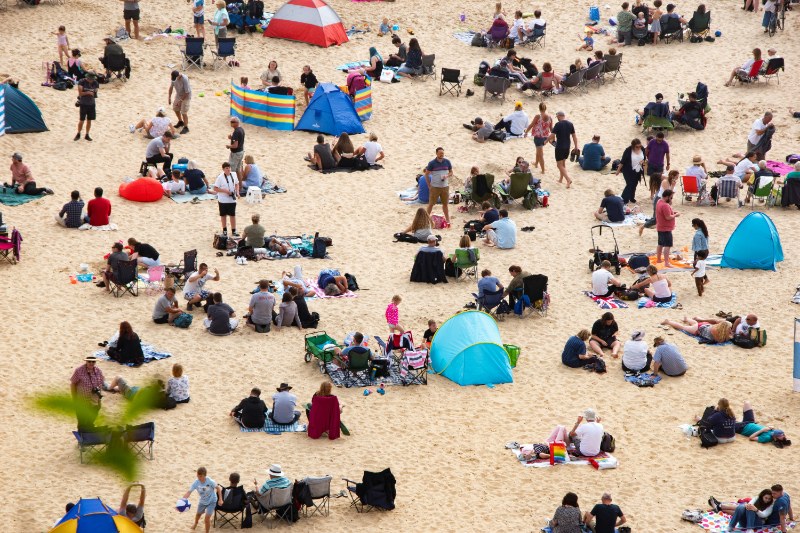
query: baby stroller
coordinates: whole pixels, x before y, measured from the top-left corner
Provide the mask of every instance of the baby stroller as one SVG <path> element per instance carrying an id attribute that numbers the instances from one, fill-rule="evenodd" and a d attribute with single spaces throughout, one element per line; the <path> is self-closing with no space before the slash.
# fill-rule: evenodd
<path id="1" fill-rule="evenodd" d="M 619 249 L 613 228 L 605 225 L 596 225 L 591 228 L 592 248 L 593 258 L 589 260 L 589 268 L 590 272 L 594 272 L 601 264 L 605 260 L 610 261 L 615 270 L 615 274 L 619 275 L 621 270 L 619 258 Z M 603 229 L 610 230 L 614 245 L 613 252 L 604 252 L 596 246 L 594 230 L 598 228 L 598 237 L 602 235 Z"/>

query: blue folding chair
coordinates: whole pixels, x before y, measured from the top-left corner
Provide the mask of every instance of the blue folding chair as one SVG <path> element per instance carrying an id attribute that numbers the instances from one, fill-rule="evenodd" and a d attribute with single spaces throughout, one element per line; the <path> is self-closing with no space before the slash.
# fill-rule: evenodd
<path id="1" fill-rule="evenodd" d="M 185 71 L 189 68 L 193 67 L 201 71 L 203 67 L 203 58 L 205 45 L 203 38 L 190 37 L 186 37 L 184 47 L 178 46 L 183 56 L 182 65 L 182 70 Z"/>
<path id="2" fill-rule="evenodd" d="M 236 38 L 220 38 L 217 42 L 217 49 L 211 51 L 214 58 L 214 69 L 216 70 L 220 63 L 232 70 L 233 67 L 230 60 L 235 58 Z"/>

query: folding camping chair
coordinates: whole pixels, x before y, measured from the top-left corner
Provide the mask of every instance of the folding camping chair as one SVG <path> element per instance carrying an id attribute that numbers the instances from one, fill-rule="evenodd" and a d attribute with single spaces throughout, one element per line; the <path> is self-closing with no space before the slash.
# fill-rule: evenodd
<path id="1" fill-rule="evenodd" d="M 483 297 L 475 293 L 472 294 L 475 299 L 477 309 L 493 316 L 499 320 L 502 320 L 502 315 L 498 313 L 492 313 L 493 309 L 497 308 L 500 304 L 504 302 L 503 295 L 504 290 L 500 290 L 496 291 L 484 291 Z"/>
<path id="2" fill-rule="evenodd" d="M 184 252 L 182 260 L 174 267 L 167 267 L 166 273 L 174 278 L 176 288 L 183 288 L 189 275 L 197 269 L 197 250 L 196 249 Z"/>
<path id="3" fill-rule="evenodd" d="M 181 70 L 185 71 L 188 69 L 193 67 L 201 71 L 203 67 L 203 58 L 205 45 L 203 38 L 190 37 L 186 37 L 184 46 L 177 45 L 182 54 L 182 66 Z"/>
<path id="4" fill-rule="evenodd" d="M 586 69 L 580 69 L 566 77 L 566 78 L 562 80 L 561 85 L 564 94 L 571 92 L 577 92 L 581 90 Z"/>
<path id="5" fill-rule="evenodd" d="M 508 190 L 505 194 L 500 188 L 500 193 L 504 201 L 511 203 L 519 203 L 525 209 L 531 210 L 535 208 L 538 200 L 535 190 L 530 185 L 532 177 L 532 173 L 514 173 L 509 176 L 510 181 Z M 519 202 L 515 201 L 522 200 Z"/>
<path id="6" fill-rule="evenodd" d="M 716 207 L 720 205 L 720 199 L 724 198 L 729 199 L 736 199 L 739 208 L 743 205 L 740 199 L 739 200 L 741 182 L 737 179 L 719 179 L 717 182 L 717 196 L 715 202 Z"/>
<path id="7" fill-rule="evenodd" d="M 138 260 L 134 259 L 129 261 L 120 261 L 117 268 L 109 278 L 111 285 L 110 289 L 112 294 L 116 297 L 122 297 L 126 292 L 134 296 L 138 296 L 138 284 L 137 261 Z"/>
<path id="8" fill-rule="evenodd" d="M 618 53 L 614 55 L 604 55 L 604 68 L 602 76 L 605 82 L 605 75 L 608 74 L 615 80 L 618 76 L 621 81 L 625 82 L 624 78 L 621 72 L 622 53 Z"/>
<path id="9" fill-rule="evenodd" d="M 13 265 L 19 261 L 20 255 L 22 238 L 20 233 L 16 228 L 12 228 L 11 237 L 0 236 L 0 258 L 4 259 L 9 263 Z"/>
<path id="10" fill-rule="evenodd" d="M 122 56 L 110 56 L 106 61 L 105 68 L 111 75 L 111 79 L 118 79 L 126 83 L 130 73 L 130 68 L 129 63 L 125 55 Z"/>
<path id="11" fill-rule="evenodd" d="M 80 464 L 91 464 L 94 459 L 107 448 L 111 441 L 112 436 L 110 431 L 95 431 L 91 432 L 81 431 L 73 431 L 72 433 L 76 439 L 79 447 L 80 459 Z"/>
<path id="12" fill-rule="evenodd" d="M 528 46 L 532 49 L 538 47 L 543 49 L 545 47 L 546 33 L 546 24 L 542 25 L 534 25 L 533 31 L 519 46 Z"/>
<path id="13" fill-rule="evenodd" d="M 235 59 L 236 39 L 234 38 L 221 38 L 217 40 L 216 49 L 211 51 L 213 58 L 213 67 L 216 71 L 220 63 L 230 69 L 233 69 L 230 59 Z"/>
<path id="14" fill-rule="evenodd" d="M 419 79 L 424 80 L 431 78 L 435 80 L 437 75 L 435 68 L 435 62 L 436 54 L 431 54 L 427 55 L 422 55 L 422 73 L 418 77 Z"/>
<path id="15" fill-rule="evenodd" d="M 484 201 L 488 201 L 498 209 L 501 205 L 500 196 L 495 192 L 494 185 L 494 175 L 487 173 L 471 176 L 470 191 L 462 191 L 463 199 L 467 209 L 480 206 Z M 481 194 L 478 193 L 479 188 L 478 180 L 483 178 L 485 187 L 488 192 Z M 483 190 L 483 185 L 480 189 Z"/>
<path id="16" fill-rule="evenodd" d="M 446 93 L 458 97 L 462 88 L 462 84 L 466 76 L 460 75 L 460 70 L 456 69 L 442 68 L 441 72 L 440 87 L 440 96 Z"/>
<path id="17" fill-rule="evenodd" d="M 522 300 L 522 312 L 519 317 L 524 318 L 524 310 L 528 308 L 537 310 L 542 317 L 546 316 L 549 305 L 549 295 L 547 291 L 548 281 L 548 277 L 540 274 L 535 274 L 523 278 L 523 287 L 515 291 L 516 300 Z M 524 304 L 527 297 L 529 304 Z"/>
<path id="18" fill-rule="evenodd" d="M 133 426 L 127 426 L 123 434 L 123 439 L 128 445 L 132 452 L 137 456 L 146 459 L 153 460 L 153 449 L 155 434 L 155 426 L 154 422 L 145 423 Z"/>
<path id="19" fill-rule="evenodd" d="M 697 39 L 705 39 L 709 34 L 710 30 L 711 12 L 709 11 L 702 13 L 695 11 L 687 26 L 690 32 L 690 37 Z"/>
<path id="20" fill-rule="evenodd" d="M 370 512 L 374 509 L 385 510 L 391 510 L 395 508 L 394 501 L 396 497 L 396 479 L 388 468 L 380 472 L 374 472 L 364 471 L 361 484 L 343 477 L 347 485 L 347 491 L 351 498 L 351 507 L 355 508 L 358 513 Z"/>
<path id="21" fill-rule="evenodd" d="M 480 257 L 480 251 L 476 248 L 469 250 L 458 248 L 455 251 L 456 260 L 454 264 L 457 273 L 460 268 L 463 274 L 463 279 L 474 278 L 477 282 L 478 264 Z M 474 260 L 470 259 L 470 252 L 473 252 Z M 462 279 L 462 277 L 457 276 L 456 280 Z"/>
<path id="22" fill-rule="evenodd" d="M 259 511 L 262 515 L 262 523 L 271 516 L 277 519 L 285 520 L 288 524 L 292 525 L 292 514 L 289 508 L 292 504 L 293 482 L 288 488 L 272 488 L 262 494 L 259 490 L 255 492 L 256 498 L 259 504 Z M 274 527 L 274 520 L 269 523 L 270 528 Z"/>
<path id="23" fill-rule="evenodd" d="M 663 15 L 661 21 L 661 26 L 662 28 L 660 36 L 660 40 L 664 42 L 664 44 L 668 44 L 675 40 L 679 42 L 683 42 L 684 29 L 679 19 L 675 17 L 670 17 L 666 15 Z"/>
<path id="24" fill-rule="evenodd" d="M 423 385 L 427 385 L 427 377 L 429 362 L 429 350 L 422 350 L 420 351 L 406 351 L 402 354 L 400 363 L 402 382 L 404 386 L 415 384 Z"/>
<path id="25" fill-rule="evenodd" d="M 739 70 L 737 74 L 734 78 L 734 81 L 738 81 L 740 83 L 749 83 L 758 81 L 759 74 L 764 62 L 761 58 L 758 60 L 754 61 L 749 71 L 745 73 L 744 71 Z"/>
<path id="26" fill-rule="evenodd" d="M 305 505 L 303 509 L 305 517 L 313 516 L 318 513 L 323 516 L 329 516 L 330 502 L 330 489 L 332 478 L 330 475 L 319 477 L 307 477 L 302 480 L 309 489 L 309 496 L 313 502 L 311 506 Z M 309 508 L 313 510 L 309 514 Z"/>
<path id="27" fill-rule="evenodd" d="M 779 72 L 784 70 L 784 58 L 771 58 L 767 63 L 761 76 L 765 83 L 768 83 L 769 79 L 774 78 L 778 81 L 778 85 L 780 85 Z"/>
<path id="28" fill-rule="evenodd" d="M 484 82 L 484 91 L 483 100 L 486 101 L 487 96 L 491 99 L 496 98 L 505 103 L 505 97 L 507 89 L 511 86 L 511 80 L 508 78 L 504 78 L 497 76 L 490 76 L 488 75 L 483 78 Z"/>
<path id="29" fill-rule="evenodd" d="M 222 528 L 226 525 L 231 525 L 234 529 L 238 529 L 235 520 L 241 525 L 244 518 L 245 508 L 247 504 L 247 499 L 244 487 L 240 485 L 233 487 L 222 488 L 223 503 L 215 508 L 214 521 L 214 527 Z M 221 525 L 217 526 L 218 517 Z"/>
<path id="30" fill-rule="evenodd" d="M 693 176 L 683 176 L 680 178 L 681 192 L 681 202 L 683 205 L 684 200 L 691 201 L 692 195 L 697 195 L 698 203 L 705 194 L 705 185 L 701 189 L 699 177 Z"/>
<path id="31" fill-rule="evenodd" d="M 773 189 L 775 185 L 775 178 L 772 176 L 761 176 L 756 178 L 750 194 L 750 206 L 753 211 L 757 199 L 758 200 L 763 200 L 767 209 L 771 206 L 770 198 L 773 194 Z"/>
<path id="32" fill-rule="evenodd" d="M 372 367 L 371 363 L 372 353 L 368 348 L 358 347 L 348 351 L 346 359 L 340 355 L 337 355 L 333 358 L 338 361 L 344 375 L 344 384 L 347 389 L 358 383 L 358 378 L 359 374 L 363 374 L 369 380 Z"/>
<path id="33" fill-rule="evenodd" d="M 156 266 L 150 267 L 147 270 L 147 284 L 146 291 L 148 295 L 161 293 L 164 289 L 165 267 L 164 265 L 160 265 Z"/>
<path id="34" fill-rule="evenodd" d="M 590 83 L 594 83 L 598 86 L 603 83 L 603 73 L 605 66 L 603 61 L 599 61 L 599 62 L 585 70 L 582 80 L 584 91 L 587 91 L 588 86 Z"/>

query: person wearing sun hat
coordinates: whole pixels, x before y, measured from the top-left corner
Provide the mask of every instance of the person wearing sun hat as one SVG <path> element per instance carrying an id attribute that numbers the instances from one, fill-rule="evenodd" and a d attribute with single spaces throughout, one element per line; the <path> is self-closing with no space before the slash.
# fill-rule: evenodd
<path id="1" fill-rule="evenodd" d="M 97 366 L 98 359 L 93 355 L 89 355 L 84 358 L 84 364 L 75 369 L 70 380 L 71 390 L 71 395 L 75 401 L 80 397 L 86 404 L 87 412 L 80 411 L 76 412 L 79 430 L 90 430 L 94 428 L 94 423 L 99 413 L 102 397 L 102 391 L 104 384 L 104 377 L 102 372 Z"/>
<path id="2" fill-rule="evenodd" d="M 293 387 L 284 382 L 276 389 L 277 393 L 273 395 L 273 405 L 268 415 L 271 420 L 277 424 L 286 425 L 295 423 L 300 418 L 300 411 L 295 410 L 297 403 L 297 397 L 289 392 Z"/>
<path id="3" fill-rule="evenodd" d="M 523 109 L 523 105 L 521 101 L 517 101 L 513 112 L 497 123 L 494 129 L 497 130 L 504 130 L 510 135 L 520 137 L 524 136 L 525 131 L 530 121 L 528 114 Z"/>
<path id="4" fill-rule="evenodd" d="M 631 335 L 631 339 L 625 342 L 623 349 L 622 363 L 621 366 L 624 372 L 638 372 L 649 371 L 652 359 L 652 357 L 644 340 L 645 332 L 640 330 L 636 330 Z"/>
<path id="5" fill-rule="evenodd" d="M 604 428 L 600 423 L 600 418 L 592 408 L 587 408 L 582 416 L 578 417 L 572 429 L 569 433 L 569 438 L 575 447 L 575 453 L 582 456 L 593 457 L 601 453 L 600 447 L 604 432 Z"/>
<path id="6" fill-rule="evenodd" d="M 264 494 L 271 489 L 276 488 L 280 489 L 284 488 L 288 488 L 291 484 L 290 480 L 285 476 L 280 464 L 272 464 L 267 471 L 269 477 L 258 490 L 260 494 Z M 258 487 L 257 481 L 254 478 L 254 484 Z"/>

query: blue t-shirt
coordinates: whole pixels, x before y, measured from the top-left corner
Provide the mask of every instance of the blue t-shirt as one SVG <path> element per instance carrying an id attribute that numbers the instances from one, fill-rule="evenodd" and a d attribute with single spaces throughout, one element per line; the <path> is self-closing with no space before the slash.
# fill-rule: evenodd
<path id="1" fill-rule="evenodd" d="M 750 437 L 755 433 L 765 428 L 763 426 L 752 422 L 747 424 L 742 428 L 741 433 L 744 436 Z M 774 430 L 768 430 L 758 435 L 757 440 L 760 443 L 768 443 L 772 441 L 773 434 Z"/>
<path id="2" fill-rule="evenodd" d="M 288 478 L 282 476 L 272 479 L 267 479 L 261 487 L 259 492 L 262 494 L 273 488 L 279 488 L 277 489 L 288 488 L 291 484 Z"/>
<path id="3" fill-rule="evenodd" d="M 448 176 L 453 167 L 451 163 L 447 158 L 442 158 L 442 160 L 434 159 L 429 162 L 426 168 L 429 173 L 430 184 L 431 187 L 440 188 L 448 187 Z"/>
<path id="4" fill-rule="evenodd" d="M 601 201 L 600 207 L 606 210 L 607 215 L 610 222 L 623 222 L 625 219 L 625 202 L 621 197 L 614 195 L 612 196 L 604 197 Z"/>
<path id="5" fill-rule="evenodd" d="M 495 222 L 491 225 L 497 237 L 497 247 L 501 249 L 510 249 L 515 247 L 516 241 L 516 226 L 513 221 L 506 217 L 507 218 L 502 218 Z"/>
<path id="6" fill-rule="evenodd" d="M 499 211 L 495 208 L 491 208 L 484 213 L 483 218 L 486 224 L 490 224 L 499 220 Z"/>
<path id="7" fill-rule="evenodd" d="M 217 485 L 214 480 L 206 476 L 205 482 L 200 482 L 200 480 L 196 479 L 190 488 L 190 492 L 197 490 L 199 497 L 199 505 L 209 505 L 217 501 L 217 496 L 215 490 Z"/>
<path id="8" fill-rule="evenodd" d="M 790 506 L 790 496 L 785 491 L 782 496 L 774 501 L 772 513 L 767 519 L 765 523 L 768 525 L 780 524 L 780 515 L 787 513 Z"/>
<path id="9" fill-rule="evenodd" d="M 478 296 L 480 297 L 484 295 L 484 291 L 494 292 L 498 290 L 497 285 L 499 282 L 498 278 L 491 276 L 483 277 L 477 282 L 478 292 Z"/>
<path id="10" fill-rule="evenodd" d="M 586 343 L 577 336 L 571 336 L 566 343 L 562 355 L 562 363 L 567 366 L 574 368 L 582 367 L 582 362 L 579 356 L 586 354 Z"/>
<path id="11" fill-rule="evenodd" d="M 735 437 L 735 418 L 731 418 L 721 411 L 716 411 L 709 417 L 708 422 L 710 428 L 714 435 L 719 438 L 731 438 Z"/>
<path id="12" fill-rule="evenodd" d="M 418 182 L 418 198 L 419 202 L 428 204 L 429 200 L 429 189 L 424 175 L 419 177 Z"/>
<path id="13" fill-rule="evenodd" d="M 605 152 L 601 144 L 595 142 L 585 144 L 582 150 L 582 154 L 584 159 L 583 168 L 585 170 L 600 170 L 602 167 L 602 163 L 601 158 L 605 156 Z"/>

